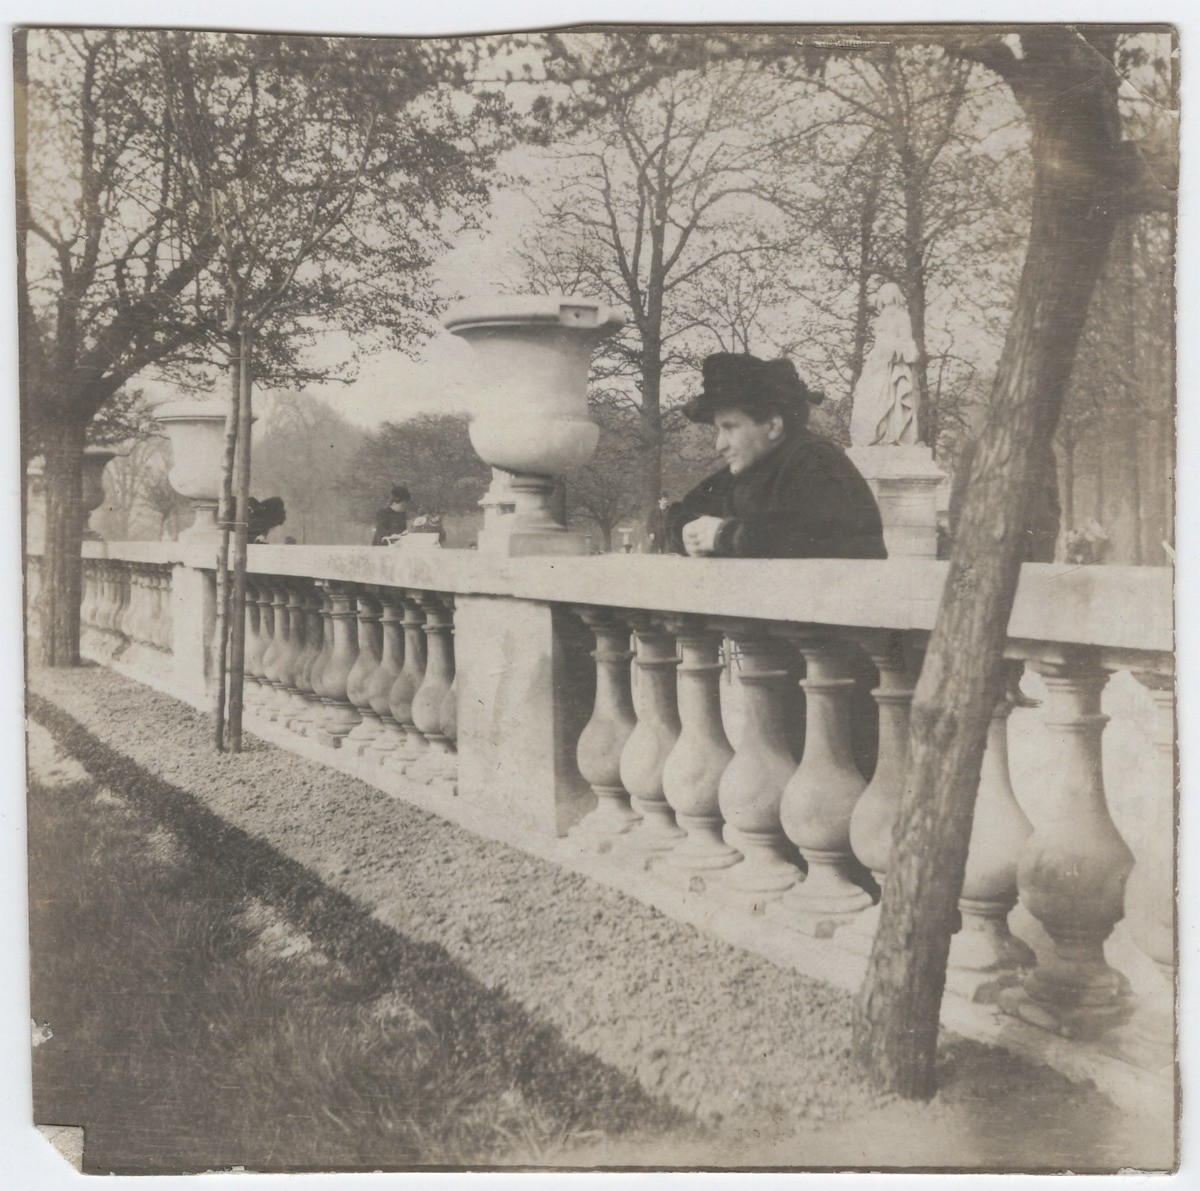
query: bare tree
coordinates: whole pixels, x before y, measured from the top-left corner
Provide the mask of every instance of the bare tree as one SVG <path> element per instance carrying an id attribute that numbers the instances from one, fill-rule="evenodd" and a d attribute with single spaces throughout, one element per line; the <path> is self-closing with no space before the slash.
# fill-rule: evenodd
<path id="1" fill-rule="evenodd" d="M 184 238 L 175 200 L 177 144 L 143 39 L 135 31 L 35 30 L 16 34 L 18 279 L 23 458 L 40 451 L 45 455 L 46 535 L 42 565 L 42 662 L 54 666 L 78 664 L 79 632 L 82 453 L 90 424 L 102 408 L 146 367 L 172 360 L 211 330 L 186 307 L 185 297 L 214 258 L 218 241 L 201 215 Z"/>
<path id="2" fill-rule="evenodd" d="M 1110 29 L 1034 25 L 1014 34 L 964 28 L 914 29 L 888 37 L 912 45 L 935 44 L 991 71 L 1012 92 L 1028 131 L 1033 201 L 1025 260 L 983 430 L 976 446 L 947 581 L 912 707 L 909 774 L 893 842 L 879 925 L 856 1012 L 854 1052 L 878 1087 L 912 1098 L 932 1096 L 937 1033 L 948 951 L 963 874 L 987 728 L 998 689 L 1005 636 L 1020 573 L 1030 493 L 1026 477 L 1038 449 L 1054 435 L 1088 305 L 1121 212 L 1144 209 L 1173 212 L 1174 146 L 1123 141 L 1118 103 L 1117 34 Z M 674 74 L 714 60 L 751 60 L 776 73 L 794 63 L 813 75 L 832 59 L 875 55 L 880 39 L 870 31 L 840 36 L 835 47 L 817 30 L 707 31 L 703 38 L 644 39 L 639 59 L 630 34 L 620 34 L 614 63 L 594 77 L 564 50 L 565 76 L 575 69 L 594 95 L 605 87 L 648 88 L 657 73 Z"/>
<path id="3" fill-rule="evenodd" d="M 602 117 L 553 154 L 566 179 L 543 213 L 544 225 L 528 237 L 523 263 L 528 282 L 563 285 L 630 309 L 633 317 L 625 332 L 604 345 L 596 375 L 600 384 L 625 391 L 627 404 L 640 420 L 637 466 L 640 518 L 648 517 L 662 489 L 668 381 L 694 368 L 699 356 L 724 344 L 744 344 L 752 334 L 751 324 L 766 300 L 767 279 L 801 236 L 763 196 L 775 188 L 780 147 L 763 136 L 747 136 L 747 130 L 773 122 L 778 104 L 776 93 L 749 63 L 732 63 L 707 71 L 667 75 L 637 95 L 610 94 Z M 721 278 L 737 277 L 744 290 L 733 306 L 717 296 Z"/>
<path id="4" fill-rule="evenodd" d="M 912 707 L 909 774 L 897 823 L 879 927 L 856 1010 L 855 1051 L 879 1084 L 910 1097 L 929 1097 L 935 1090 L 934 1057 L 947 954 L 965 865 L 988 720 L 996 699 L 1005 634 L 1023 558 L 1023 531 L 1031 492 L 1024 475 L 1039 442 L 1048 442 L 1055 431 L 1090 298 L 1121 213 L 1149 204 L 1170 207 L 1169 195 L 1148 181 L 1141 161 L 1121 138 L 1113 33 L 1038 26 L 1020 33 L 1020 57 L 1008 45 L 976 37 L 961 41 L 958 50 L 986 64 L 1010 85 L 1028 120 L 1035 181 L 1033 215 L 1025 267 L 989 411 L 972 466 L 946 585 Z"/>

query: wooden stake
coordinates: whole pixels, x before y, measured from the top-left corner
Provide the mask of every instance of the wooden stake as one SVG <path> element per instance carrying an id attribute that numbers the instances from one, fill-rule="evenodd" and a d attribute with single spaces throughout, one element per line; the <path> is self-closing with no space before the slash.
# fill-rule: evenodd
<path id="1" fill-rule="evenodd" d="M 228 652 L 230 603 L 228 566 L 229 556 L 229 534 L 233 511 L 232 480 L 238 434 L 241 385 L 240 337 L 232 332 L 230 338 L 233 349 L 230 359 L 230 398 L 226 421 L 218 515 L 220 534 L 219 552 L 216 562 L 216 694 L 214 740 L 217 751 L 223 751 L 225 746 L 226 682 Z"/>
<path id="2" fill-rule="evenodd" d="M 241 752 L 245 646 L 245 603 L 251 458 L 252 390 L 253 382 L 252 329 L 243 322 L 240 340 L 240 390 L 236 469 L 236 518 L 234 542 L 233 575 L 231 603 L 234 616 L 232 620 L 228 733 L 230 752 Z"/>

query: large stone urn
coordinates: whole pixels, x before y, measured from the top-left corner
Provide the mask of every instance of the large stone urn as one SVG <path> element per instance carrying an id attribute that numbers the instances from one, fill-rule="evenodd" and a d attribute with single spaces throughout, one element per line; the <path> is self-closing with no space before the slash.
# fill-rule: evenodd
<path id="1" fill-rule="evenodd" d="M 588 299 L 559 296 L 522 296 L 459 304 L 446 315 L 443 325 L 473 346 L 480 372 L 480 400 L 470 426 L 471 442 L 481 459 L 508 474 L 509 497 L 516 509 L 506 527 L 488 526 L 480 537 L 479 549 L 511 555 L 587 553 L 586 537 L 569 531 L 555 518 L 552 499 L 556 479 L 584 466 L 596 450 L 600 430 L 589 418 L 586 387 L 591 355 L 596 345 L 623 325 L 623 317 L 607 306 Z"/>
<path id="2" fill-rule="evenodd" d="M 195 511 L 194 524 L 179 534 L 179 541 L 192 542 L 216 541 L 219 535 L 216 519 L 224 443 L 225 411 L 213 402 L 197 400 L 181 400 L 160 405 L 153 415 L 171 443 L 172 461 L 168 477 L 174 490 L 191 501 Z"/>

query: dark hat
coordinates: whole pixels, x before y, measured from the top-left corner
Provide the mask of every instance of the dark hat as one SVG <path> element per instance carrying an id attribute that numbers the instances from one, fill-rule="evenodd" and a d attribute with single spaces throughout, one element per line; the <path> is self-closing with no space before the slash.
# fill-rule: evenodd
<path id="1" fill-rule="evenodd" d="M 411 498 L 409 490 L 405 485 L 396 485 L 391 488 L 391 502 L 409 501 Z"/>
<path id="2" fill-rule="evenodd" d="M 740 407 L 750 413 L 794 412 L 806 417 L 808 405 L 819 403 L 825 395 L 810 389 L 798 375 L 794 365 L 787 358 L 765 361 L 752 355 L 721 352 L 707 356 L 702 365 L 702 392 L 684 406 L 684 414 L 693 422 L 712 423 L 716 409 Z"/>

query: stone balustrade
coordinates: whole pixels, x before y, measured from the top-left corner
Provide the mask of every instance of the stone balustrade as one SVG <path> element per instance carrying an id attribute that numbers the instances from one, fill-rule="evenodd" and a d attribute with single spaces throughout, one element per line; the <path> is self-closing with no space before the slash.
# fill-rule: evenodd
<path id="1" fill-rule="evenodd" d="M 469 551 L 251 546 L 246 611 L 247 724 L 271 723 L 277 742 L 324 750 L 389 789 L 408 781 L 519 833 L 561 838 L 604 863 L 660 878 L 806 945 L 868 952 L 887 875 L 892 830 L 905 786 L 909 709 L 947 568 L 935 561 L 742 561 L 623 556 L 511 559 Z M 1025 566 L 1010 626 L 1007 682 L 990 722 L 947 990 L 1065 1037 L 1107 1039 L 1124 1056 L 1153 1067 L 1168 1058 L 1174 966 L 1174 776 L 1171 575 L 1157 568 Z M 200 704 L 211 677 L 212 561 L 207 547 L 89 543 L 83 608 L 90 653 L 119 665 L 122 641 L 134 641 L 175 663 L 165 687 Z M 1104 780 L 1118 758 L 1105 747 L 1113 701 L 1122 703 L 1118 745 L 1142 750 L 1142 764 L 1129 780 Z M 1013 701 L 1019 680 L 1042 699 Z M 1113 932 L 1126 914 L 1137 931 Z"/>
<path id="2" fill-rule="evenodd" d="M 81 630 L 92 650 L 107 659 L 124 658 L 127 663 L 149 669 L 164 670 L 169 666 L 174 630 L 172 602 L 172 569 L 169 564 L 149 561 L 126 561 L 88 558 L 84 560 L 82 581 Z"/>

